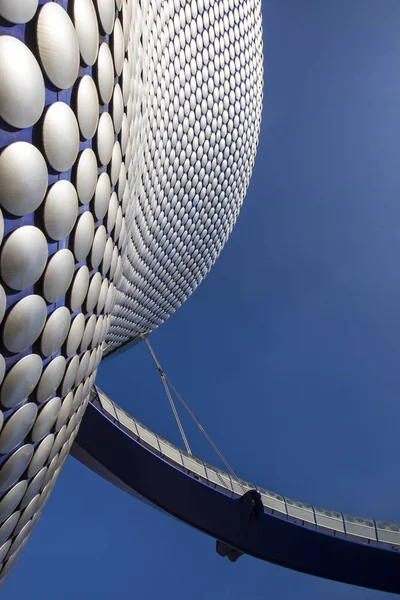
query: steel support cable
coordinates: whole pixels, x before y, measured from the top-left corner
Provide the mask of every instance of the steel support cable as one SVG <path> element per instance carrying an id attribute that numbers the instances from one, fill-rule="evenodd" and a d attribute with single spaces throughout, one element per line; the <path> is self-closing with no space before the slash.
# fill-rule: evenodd
<path id="1" fill-rule="evenodd" d="M 156 366 L 162 381 L 172 409 L 177 423 L 187 450 L 188 454 L 192 455 L 191 451 L 174 403 L 169 390 L 168 384 L 179 401 L 210 445 L 216 453 L 240 488 L 245 492 L 240 480 L 229 464 L 193 413 L 164 372 L 146 336 L 143 336 L 145 342 Z M 217 472 L 217 475 L 225 488 L 226 484 Z"/>
<path id="2" fill-rule="evenodd" d="M 189 455 L 192 455 L 192 453 L 185 433 L 183 427 L 176 409 L 175 404 L 172 397 L 166 381 L 166 377 L 156 356 L 146 337 L 145 336 L 144 340 L 147 346 L 152 357 L 156 367 L 158 371 L 172 410 L 177 424 L 183 440 L 184 444 Z"/>
<path id="3" fill-rule="evenodd" d="M 189 407 L 185 402 L 171 382 L 165 374 L 165 377 L 167 382 L 182 405 L 188 413 L 200 431 L 223 463 L 232 477 L 236 480 L 237 483 L 244 493 L 245 489 L 243 487 L 239 478 L 218 448 L 212 440 Z"/>
<path id="4" fill-rule="evenodd" d="M 162 372 L 160 372 L 160 376 L 166 393 L 168 398 L 179 429 L 184 443 L 187 451 L 190 456 L 192 453 L 185 433 L 181 422 L 174 403 L 167 384 L 165 374 Z"/>

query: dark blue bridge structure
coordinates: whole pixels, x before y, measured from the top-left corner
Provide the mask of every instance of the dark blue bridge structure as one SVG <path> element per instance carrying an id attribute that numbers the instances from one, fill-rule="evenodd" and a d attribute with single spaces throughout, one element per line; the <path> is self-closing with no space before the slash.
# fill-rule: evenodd
<path id="1" fill-rule="evenodd" d="M 235 561 L 242 553 L 298 571 L 346 583 L 393 593 L 400 593 L 400 525 L 346 515 L 295 501 L 243 481 L 235 480 L 228 474 L 184 452 L 156 434 L 127 414 L 98 389 L 94 389 L 71 453 L 82 463 L 119 488 L 177 518 L 216 539 L 218 553 Z"/>

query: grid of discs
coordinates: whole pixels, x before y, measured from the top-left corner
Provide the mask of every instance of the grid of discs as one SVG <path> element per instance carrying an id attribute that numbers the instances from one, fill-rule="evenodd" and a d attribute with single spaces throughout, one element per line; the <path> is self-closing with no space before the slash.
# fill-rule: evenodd
<path id="1" fill-rule="evenodd" d="M 125 164 L 129 174 L 122 203 L 129 235 L 123 256 L 123 274 L 107 338 L 107 352 L 145 332 L 150 332 L 172 314 L 185 300 L 209 271 L 229 236 L 240 210 L 254 163 L 261 119 L 263 68 L 261 6 L 258 0 L 160 0 L 143 3 L 136 17 L 136 26 L 144 21 L 142 41 L 138 44 L 139 36 L 133 36 L 133 45 L 124 64 L 124 72 L 131 73 L 130 85 L 122 90 L 128 108 L 129 138 Z M 140 153 L 130 153 L 130 148 L 140 148 Z M 127 201 L 132 194 L 136 202 Z"/>
<path id="2" fill-rule="evenodd" d="M 126 170 L 123 158 L 126 152 L 127 117 L 120 84 L 129 39 L 133 2 L 108 0 L 82 0 L 39 3 L 35 0 L 0 0 L 0 362 L 0 582 L 4 579 L 24 546 L 69 452 L 88 401 L 99 363 L 122 270 L 121 248 L 127 231 L 121 201 L 126 182 Z"/>

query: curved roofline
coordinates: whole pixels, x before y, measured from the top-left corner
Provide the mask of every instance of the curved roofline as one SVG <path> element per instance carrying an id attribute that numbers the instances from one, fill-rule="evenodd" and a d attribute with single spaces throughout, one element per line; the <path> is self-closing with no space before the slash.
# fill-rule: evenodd
<path id="1" fill-rule="evenodd" d="M 336 513 L 291 500 L 243 481 L 238 484 L 228 474 L 189 455 L 151 431 L 125 412 L 95 387 L 72 450 L 73 456 L 104 478 L 125 491 L 155 506 L 231 547 L 257 558 L 306 573 L 346 583 L 400 594 L 400 529 L 398 525 Z M 243 517 L 243 503 L 237 501 L 243 496 L 243 490 L 257 489 L 261 496 L 264 512 L 251 527 Z"/>

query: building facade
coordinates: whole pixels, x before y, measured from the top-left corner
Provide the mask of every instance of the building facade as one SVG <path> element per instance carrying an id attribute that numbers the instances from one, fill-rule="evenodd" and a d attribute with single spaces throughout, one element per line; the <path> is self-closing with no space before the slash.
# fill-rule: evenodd
<path id="1" fill-rule="evenodd" d="M 154 330 L 180 306 L 207 274 L 231 233 L 245 196 L 255 157 L 261 118 L 263 73 L 260 0 L 76 0 L 72 1 L 0 0 L 0 384 L 0 582 L 6 577 L 26 543 L 75 440 L 102 357 Z"/>

